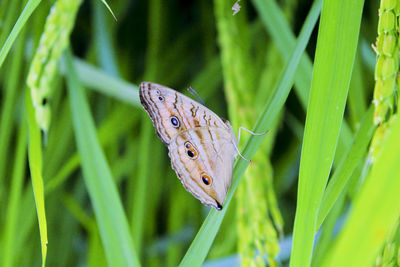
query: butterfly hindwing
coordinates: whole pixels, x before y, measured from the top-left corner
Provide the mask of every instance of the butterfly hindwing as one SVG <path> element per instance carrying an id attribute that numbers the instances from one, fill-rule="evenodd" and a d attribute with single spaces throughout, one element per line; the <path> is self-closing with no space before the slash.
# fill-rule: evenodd
<path id="1" fill-rule="evenodd" d="M 185 188 L 204 204 L 209 206 L 213 206 L 218 209 L 222 208 L 223 203 L 227 192 L 231 185 L 232 171 L 234 159 L 236 152 L 229 132 L 217 127 L 200 127 L 185 131 L 176 136 L 171 142 L 168 148 L 172 166 Z"/>

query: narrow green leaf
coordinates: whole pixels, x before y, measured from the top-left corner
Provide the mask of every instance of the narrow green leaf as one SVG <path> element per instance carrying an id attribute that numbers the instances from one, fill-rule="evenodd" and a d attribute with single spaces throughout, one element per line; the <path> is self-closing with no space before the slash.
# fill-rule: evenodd
<path id="1" fill-rule="evenodd" d="M 280 55 L 286 63 L 290 58 L 290 52 L 293 51 L 296 45 L 296 38 L 292 31 L 290 26 L 283 13 L 276 2 L 271 0 L 266 1 L 262 0 L 253 0 L 254 5 L 265 27 L 275 43 Z M 312 73 L 312 62 L 305 52 L 300 61 L 298 70 L 295 76 L 295 90 L 304 109 L 307 108 L 308 99 Z"/>
<path id="2" fill-rule="evenodd" d="M 105 0 L 101 0 L 106 7 L 112 15 L 117 22 L 117 19 L 112 10 L 108 4 Z"/>
<path id="3" fill-rule="evenodd" d="M 7 159 L 7 154 L 9 153 L 13 129 L 14 120 L 12 118 L 15 111 L 15 107 L 19 92 L 24 91 L 20 89 L 22 84 L 21 82 L 21 78 L 23 66 L 23 60 L 26 36 L 26 31 L 23 31 L 19 40 L 16 45 L 14 52 L 14 57 L 10 60 L 10 64 L 5 73 L 7 77 L 7 81 L 4 88 L 5 90 L 5 95 L 2 102 L 0 112 L 0 158 L 5 159 L 0 161 L 0 200 L 3 194 L 2 190 L 5 188 L 4 183 L 4 179 L 9 175 L 6 175 L 6 170 L 9 163 Z"/>
<path id="4" fill-rule="evenodd" d="M 271 36 L 284 62 L 289 61 L 290 52 L 294 49 L 296 39 L 286 18 L 276 1 L 252 0 L 266 29 Z M 311 85 L 311 81 L 313 69 L 313 65 L 310 59 L 305 52 L 300 61 L 295 77 L 295 85 L 294 89 L 304 110 L 307 110 Z M 352 132 L 346 121 L 344 121 L 341 128 L 340 140 L 338 144 L 338 151 L 346 151 L 352 139 Z"/>
<path id="5" fill-rule="evenodd" d="M 7 55 L 10 50 L 12 45 L 23 27 L 30 16 L 42 0 L 29 0 L 29 1 L 20 15 L 10 34 L 6 40 L 0 52 L 0 69 Z"/>
<path id="6" fill-rule="evenodd" d="M 68 49 L 66 55 L 67 77 L 67 81 L 74 127 L 78 149 L 82 162 L 83 174 L 87 189 L 89 192 L 96 216 L 97 222 L 108 262 L 109 266 L 140 266 L 138 258 L 133 246 L 133 243 L 129 229 L 128 224 L 117 189 L 115 185 L 105 157 L 97 138 L 94 124 L 84 92 L 78 81 L 75 67 L 71 53 Z"/>
<path id="7" fill-rule="evenodd" d="M 297 69 L 300 60 L 319 15 L 322 1 L 316 0 L 309 13 L 299 36 L 298 42 L 291 58 L 285 66 L 284 71 L 259 117 L 254 130 L 256 132 L 260 132 L 271 127 L 283 106 L 293 84 L 293 79 Z M 234 194 L 242 176 L 249 163 L 242 160 L 237 160 L 234 167 L 233 176 L 233 184 L 227 195 L 225 202 L 225 208 L 221 211 L 217 211 L 212 209 L 200 229 L 186 254 L 179 266 L 201 266 L 210 248 L 217 233 Z M 244 153 L 247 158 L 251 158 L 255 153 L 257 149 L 260 145 L 263 138 L 261 137 L 250 136 L 244 147 Z"/>
<path id="8" fill-rule="evenodd" d="M 325 191 L 320 208 L 319 208 L 317 224 L 317 228 L 318 230 L 323 221 L 341 193 L 352 174 L 358 163 L 365 154 L 367 148 L 376 127 L 373 122 L 373 106 L 371 106 L 365 115 L 363 120 L 357 133 L 355 134 L 353 143 L 339 163 Z"/>
<path id="9" fill-rule="evenodd" d="M 131 216 L 131 222 L 132 232 L 135 236 L 134 237 L 135 247 L 141 252 L 143 240 L 144 217 L 146 209 L 146 194 L 149 190 L 146 190 L 148 183 L 149 178 L 150 168 L 145 168 L 141 167 L 143 168 L 138 168 L 137 174 L 137 178 L 135 182 L 135 188 L 133 196 L 133 200 Z M 142 116 L 141 130 L 140 139 L 139 151 L 143 152 L 139 158 L 139 166 L 151 166 L 153 161 L 150 156 L 152 150 L 148 148 L 152 146 L 151 142 L 153 130 L 152 124 L 150 122 L 147 117 Z"/>
<path id="10" fill-rule="evenodd" d="M 325 219 L 324 224 L 319 233 L 318 241 L 315 247 L 314 246 L 312 261 L 311 266 L 316 267 L 321 266 L 323 260 L 326 252 L 328 251 L 330 246 L 332 243 L 333 234 L 339 218 L 340 218 L 343 207 L 345 203 L 345 199 L 346 195 L 345 194 L 341 194 L 335 203 L 330 212 Z"/>
<path id="11" fill-rule="evenodd" d="M 122 135 L 122 133 L 127 132 L 136 120 L 135 116 L 126 117 L 127 112 L 129 112 L 132 110 L 128 106 L 120 105 L 119 107 L 114 109 L 113 111 L 99 126 L 97 133 L 98 138 L 101 145 L 103 147 L 109 146 L 111 142 Z M 78 153 L 74 153 L 70 158 L 64 160 L 63 166 L 58 170 L 56 174 L 52 175 L 49 174 L 50 179 L 46 184 L 45 188 L 45 192 L 47 195 L 64 183 L 78 167 L 80 163 L 80 158 Z M 125 117 L 124 122 L 125 123 L 121 123 L 120 118 Z"/>
<path id="12" fill-rule="evenodd" d="M 99 92 L 119 100 L 125 102 L 134 106 L 140 106 L 140 102 L 138 94 L 138 87 L 121 79 L 116 78 L 97 68 L 79 59 L 74 59 L 74 64 L 77 71 L 78 78 L 82 85 L 89 87 Z M 68 68 L 66 68 L 66 63 L 62 62 L 61 66 L 61 70 L 64 74 L 68 72 Z"/>
<path id="13" fill-rule="evenodd" d="M 30 91 L 27 87 L 26 94 L 25 103 L 29 129 L 29 145 L 28 154 L 31 178 L 34 195 L 36 206 L 37 214 L 39 223 L 39 227 L 41 242 L 42 262 L 42 266 L 45 266 L 47 251 L 48 240 L 47 233 L 47 224 L 45 211 L 44 194 L 44 190 L 42 172 L 42 150 L 41 133 L 37 124 L 36 121 L 30 93 Z"/>
<path id="14" fill-rule="evenodd" d="M 326 0 L 323 4 L 319 29 L 313 76 L 305 128 L 300 166 L 297 207 L 293 235 L 293 244 L 290 263 L 292 267 L 299 266 L 304 267 L 310 265 L 314 236 L 316 229 L 318 210 L 328 178 L 334 156 L 343 116 L 358 39 L 363 4 L 362 0 L 353 1 L 341 0 Z"/>
<path id="15" fill-rule="evenodd" d="M 366 180 L 359 195 L 355 198 L 354 205 L 349 213 L 349 218 L 340 235 L 329 251 L 322 266 L 373 266 L 378 251 L 385 239 L 388 232 L 397 219 L 400 213 L 400 200 L 398 192 L 400 187 L 400 170 L 399 166 L 400 158 L 400 117 L 394 116 L 387 130 L 387 135 L 382 144 L 382 150 L 372 166 L 370 175 Z"/>
<path id="16" fill-rule="evenodd" d="M 366 88 L 364 85 L 364 78 L 362 74 L 363 67 L 362 64 L 361 59 L 358 52 L 355 61 L 354 68 L 350 85 L 348 100 L 349 115 L 353 128 L 359 125 L 368 107 L 366 101 Z"/>
<path id="17" fill-rule="evenodd" d="M 7 201 L 7 207 L 4 226 L 3 228 L 4 232 L 2 247 L 2 262 L 4 267 L 9 267 L 13 266 L 16 259 L 13 252 L 14 252 L 15 244 L 14 240 L 19 238 L 18 217 L 20 215 L 23 184 L 25 176 L 27 141 L 27 123 L 23 120 L 19 129 L 13 172 L 11 177 L 10 194 L 9 198 Z"/>
<path id="18" fill-rule="evenodd" d="M 101 5 L 100 6 L 97 0 L 91 2 L 94 11 L 92 22 L 93 20 L 94 43 L 93 42 L 95 52 L 96 52 L 97 61 L 101 67 L 103 69 L 109 74 L 113 75 L 115 77 L 120 77 L 116 56 L 115 49 L 113 46 L 113 42 L 114 40 L 111 34 L 110 28 L 114 25 L 116 25 L 115 23 L 109 24 L 106 19 L 106 15 Z M 102 0 L 105 5 L 108 4 L 103 0 Z M 108 6 L 106 7 L 112 12 Z"/>

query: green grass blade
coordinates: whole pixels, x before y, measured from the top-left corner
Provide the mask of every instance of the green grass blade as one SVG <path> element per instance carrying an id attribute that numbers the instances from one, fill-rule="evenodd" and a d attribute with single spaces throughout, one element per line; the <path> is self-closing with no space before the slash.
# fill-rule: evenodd
<path id="1" fill-rule="evenodd" d="M 10 50 L 12 45 L 23 27 L 30 16 L 42 0 L 29 0 L 29 1 L 20 15 L 18 19 L 11 32 L 7 38 L 0 52 L 0 69 L 6 57 Z"/>
<path id="2" fill-rule="evenodd" d="M 83 85 L 91 88 L 97 91 L 106 95 L 135 106 L 140 107 L 140 102 L 138 94 L 138 87 L 118 78 L 116 78 L 97 68 L 79 59 L 74 59 L 75 67 L 77 71 L 78 78 Z M 63 62 L 61 71 L 65 74 L 68 70 L 65 65 L 65 62 Z"/>
<path id="3" fill-rule="evenodd" d="M 108 4 L 105 0 L 101 0 L 106 7 L 112 15 L 115 20 L 117 21 L 117 19 L 112 10 Z"/>
<path id="4" fill-rule="evenodd" d="M 296 38 L 291 29 L 283 13 L 275 1 L 253 0 L 254 5 L 264 25 L 268 31 L 276 45 L 276 46 L 281 56 L 286 63 L 290 58 L 290 52 L 293 51 L 296 45 Z M 295 78 L 295 90 L 304 109 L 306 109 L 308 101 L 309 91 L 311 83 L 312 71 L 312 63 L 306 52 L 302 57 Z"/>
<path id="5" fill-rule="evenodd" d="M 136 119 L 134 116 L 126 117 L 126 114 L 132 110 L 128 106 L 120 105 L 119 107 L 114 109 L 114 110 L 104 121 L 99 127 L 97 133 L 98 138 L 101 145 L 103 147 L 109 146 L 111 142 L 122 135 L 122 133 L 126 133 L 134 123 Z M 65 160 L 63 166 L 53 175 L 48 176 L 53 178 L 47 182 L 45 189 L 47 195 L 62 185 L 71 175 L 78 167 L 80 163 L 80 158 L 78 153 L 74 153 L 71 157 Z M 120 118 L 125 117 L 124 122 L 125 123 L 121 123 Z"/>
<path id="6" fill-rule="evenodd" d="M 1 43 L 2 45 L 8 36 L 13 26 L 17 16 L 24 4 L 23 1 L 10 1 L 10 2 L 2 4 L 0 4 L 0 7 L 2 10 L 0 15 L 1 21 L 0 45 Z"/>
<path id="7" fill-rule="evenodd" d="M 333 234 L 334 234 L 337 223 L 340 218 L 343 207 L 345 203 L 345 194 L 341 194 L 335 203 L 330 212 L 327 216 L 321 229 L 319 233 L 318 241 L 314 247 L 312 260 L 311 266 L 316 267 L 321 266 L 326 252 L 328 251 L 332 242 Z"/>
<path id="8" fill-rule="evenodd" d="M 356 197 L 347 222 L 337 240 L 329 251 L 322 266 L 373 266 L 376 255 L 390 229 L 397 220 L 400 213 L 400 200 L 398 192 L 400 185 L 400 170 L 399 166 L 400 158 L 400 121 L 399 117 L 394 117 L 387 130 L 387 135 L 383 141 L 381 153 L 377 156 L 376 160 L 372 166 L 370 174 L 362 188 L 360 194 Z"/>
<path id="9" fill-rule="evenodd" d="M 304 135 L 299 176 L 298 197 L 293 236 L 293 244 L 290 263 L 292 267 L 299 266 L 303 267 L 310 265 L 312 250 L 316 228 L 318 210 L 328 178 L 334 156 L 345 106 L 358 39 L 363 4 L 362 0 L 353 1 L 341 0 L 326 0 L 323 5 L 319 29 L 312 84 Z"/>
<path id="10" fill-rule="evenodd" d="M 2 251 L 3 254 L 2 261 L 4 267 L 9 267 L 14 266 L 14 262 L 16 259 L 13 254 L 15 246 L 14 240 L 19 238 L 18 217 L 21 213 L 20 212 L 23 184 L 25 176 L 27 141 L 27 123 L 23 120 L 19 130 L 13 171 L 10 188 L 10 195 L 7 204 L 8 204 L 5 219 L 3 236 Z"/>
<path id="11" fill-rule="evenodd" d="M 36 122 L 33 105 L 31 99 L 30 90 L 27 88 L 25 102 L 28 121 L 29 131 L 29 145 L 28 154 L 30 171 L 37 213 L 39 224 L 41 242 L 42 262 L 42 266 L 45 266 L 47 251 L 48 238 L 47 235 L 47 224 L 45 211 L 44 194 L 44 189 L 42 173 L 42 150 L 41 133 Z"/>
<path id="12" fill-rule="evenodd" d="M 131 215 L 131 224 L 132 232 L 135 236 L 134 237 L 135 246 L 140 252 L 142 249 L 143 237 L 144 221 L 146 209 L 146 198 L 148 182 L 151 173 L 150 168 L 145 168 L 141 167 L 143 168 L 138 168 L 137 177 L 133 194 L 133 201 Z M 151 166 L 155 160 L 149 155 L 152 155 L 154 151 L 149 149 L 149 147 L 152 147 L 151 140 L 152 142 L 153 127 L 147 117 L 142 117 L 139 149 L 143 152 L 138 160 L 140 166 Z"/>
<path id="13" fill-rule="evenodd" d="M 350 85 L 348 100 L 349 115 L 352 126 L 354 127 L 359 125 L 368 107 L 366 101 L 366 88 L 364 84 L 362 72 L 363 68 L 360 56 L 358 55 L 361 53 L 357 53 L 355 61 L 353 73 Z"/>
<path id="14" fill-rule="evenodd" d="M 111 25 L 106 22 L 106 15 L 101 5 L 99 5 L 98 1 L 92 1 L 91 3 L 93 7 L 93 20 L 94 44 L 94 49 L 96 53 L 97 60 L 102 69 L 103 69 L 109 74 L 115 77 L 119 77 L 120 76 L 118 68 L 117 61 L 115 57 L 115 50 L 112 41 L 115 40 L 111 37 L 110 30 Z"/>
<path id="15" fill-rule="evenodd" d="M 9 61 L 11 61 L 6 73 L 7 81 L 5 88 L 5 95 L 2 102 L 0 112 L 0 158 L 5 160 L 0 160 L 0 200 L 5 192 L 1 192 L 5 188 L 4 183 L 4 179 L 7 177 L 6 170 L 9 163 L 6 159 L 9 152 L 11 142 L 14 120 L 12 118 L 15 111 L 15 105 L 20 91 L 22 70 L 23 64 L 23 58 L 26 36 L 26 30 L 21 35 L 20 39 L 17 43 L 14 52 L 14 57 Z"/>
<path id="16" fill-rule="evenodd" d="M 318 230 L 323 221 L 346 185 L 358 163 L 362 158 L 366 151 L 376 127 L 373 122 L 373 106 L 371 106 L 365 115 L 358 131 L 355 135 L 353 144 L 342 158 L 329 182 L 324 194 L 321 205 L 318 213 L 317 228 Z"/>
<path id="17" fill-rule="evenodd" d="M 290 60 L 285 67 L 285 71 L 278 82 L 256 124 L 254 131 L 259 132 L 270 128 L 277 117 L 284 104 L 292 86 L 295 73 L 300 60 L 319 15 L 322 1 L 317 0 L 308 15 L 300 34 L 299 39 L 292 56 Z M 180 266 L 201 266 L 210 248 L 217 233 L 237 187 L 244 172 L 248 165 L 248 161 L 238 160 L 235 165 L 233 175 L 233 182 L 232 187 L 229 191 L 225 201 L 225 206 L 223 210 L 219 212 L 213 209 L 210 212 L 200 229 L 186 254 L 181 262 Z M 252 157 L 261 143 L 263 137 L 258 137 L 250 136 L 245 146 L 244 153 L 248 159 Z"/>
<path id="18" fill-rule="evenodd" d="M 295 36 L 290 27 L 282 11 L 279 7 L 276 1 L 253 0 L 254 4 L 265 27 L 272 38 L 281 56 L 286 63 L 289 59 L 289 57 L 295 46 Z M 311 86 L 311 82 L 313 67 L 311 60 L 305 52 L 300 61 L 299 67 L 295 76 L 295 87 L 294 89 L 304 110 L 307 109 L 309 94 Z M 345 120 L 342 126 L 338 148 L 341 152 L 347 150 L 347 145 L 352 139 L 352 133 L 346 121 Z"/>
<path id="19" fill-rule="evenodd" d="M 81 159 L 85 183 L 90 195 L 94 209 L 108 262 L 109 266 L 140 266 L 138 258 L 134 248 L 126 217 L 119 196 L 106 160 L 97 138 L 94 124 L 84 92 L 78 81 L 75 66 L 73 62 L 71 52 L 68 50 L 65 57 L 68 70 L 67 75 L 68 89 L 77 144 Z"/>

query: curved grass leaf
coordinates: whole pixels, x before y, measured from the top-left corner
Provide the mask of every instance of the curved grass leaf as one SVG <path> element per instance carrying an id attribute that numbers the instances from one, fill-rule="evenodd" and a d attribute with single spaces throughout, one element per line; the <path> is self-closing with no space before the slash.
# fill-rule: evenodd
<path id="1" fill-rule="evenodd" d="M 42 266 L 45 266 L 47 251 L 48 238 L 47 235 L 47 224 L 45 211 L 44 194 L 44 190 L 42 172 L 42 150 L 41 133 L 38 126 L 36 121 L 29 88 L 27 89 L 25 102 L 28 121 L 29 131 L 29 145 L 28 154 L 30 170 L 34 195 L 36 206 L 37 213 L 39 224 L 39 228 L 41 241 L 42 261 Z"/>
<path id="2" fill-rule="evenodd" d="M 67 84 L 71 107 L 76 140 L 78 149 L 81 159 L 84 179 L 91 198 L 104 248 L 109 266 L 140 266 L 138 258 L 134 248 L 126 217 L 119 196 L 106 160 L 97 138 L 94 124 L 84 92 L 78 81 L 75 67 L 71 53 L 68 49 L 66 54 L 67 78 Z"/>
<path id="3" fill-rule="evenodd" d="M 12 45 L 28 19 L 33 12 L 42 0 L 29 0 L 29 1 L 20 15 L 18 19 L 11 32 L 7 38 L 0 52 L 0 69 L 6 57 L 10 50 Z"/>
<path id="4" fill-rule="evenodd" d="M 358 131 L 355 135 L 353 144 L 341 160 L 336 169 L 325 191 L 318 214 L 317 229 L 318 229 L 338 198 L 357 165 L 365 153 L 376 127 L 373 122 L 373 106 L 371 106 L 365 115 Z"/>
<path id="5" fill-rule="evenodd" d="M 255 127 L 252 131 L 256 132 L 260 132 L 266 129 L 270 128 L 283 106 L 293 84 L 293 79 L 300 60 L 319 15 L 322 1 L 317 0 L 310 11 L 304 24 L 292 57 L 286 65 L 283 73 L 258 119 Z M 242 160 L 237 160 L 234 167 L 233 176 L 233 184 L 227 195 L 225 202 L 225 208 L 221 211 L 217 211 L 212 209 L 200 229 L 186 254 L 181 262 L 180 266 L 201 266 L 210 248 L 217 233 L 234 194 L 242 176 L 249 163 Z M 244 153 L 246 158 L 250 158 L 254 155 L 262 140 L 262 137 L 250 136 L 244 147 Z"/>
<path id="6" fill-rule="evenodd" d="M 4 233 L 2 245 L 2 266 L 7 267 L 15 266 L 15 258 L 13 254 L 16 247 L 16 242 L 13 240 L 20 238 L 20 229 L 18 223 L 18 219 L 21 208 L 21 203 L 23 184 L 25 176 L 27 141 L 27 123 L 23 120 L 19 130 L 14 165 L 13 172 L 11 178 L 10 195 L 7 201 L 8 206 L 7 207 L 4 226 Z"/>
<path id="7" fill-rule="evenodd" d="M 283 13 L 275 1 L 253 0 L 254 5 L 265 27 L 272 38 L 285 63 L 290 59 L 290 52 L 293 51 L 296 45 L 296 38 L 291 30 L 290 26 Z M 305 52 L 300 61 L 298 69 L 295 75 L 295 90 L 304 109 L 306 110 L 307 106 L 312 74 L 312 62 Z"/>
<path id="8" fill-rule="evenodd" d="M 323 5 L 319 29 L 311 90 L 305 127 L 299 175 L 298 197 L 293 236 L 293 247 L 291 255 L 290 267 L 299 266 L 304 267 L 310 265 L 314 236 L 316 229 L 318 210 L 328 178 L 334 156 L 344 111 L 358 39 L 363 4 L 362 0 L 351 1 L 343 0 L 326 0 Z"/>
<path id="9" fill-rule="evenodd" d="M 97 91 L 106 95 L 135 106 L 139 107 L 140 103 L 138 91 L 138 87 L 121 79 L 112 76 L 104 71 L 97 68 L 79 59 L 74 58 L 73 62 L 77 71 L 77 76 L 82 85 L 89 87 Z M 62 62 L 61 66 L 61 70 L 64 74 L 68 72 L 68 68 L 66 68 L 66 63 Z"/>
<path id="10" fill-rule="evenodd" d="M 117 19 L 112 10 L 108 4 L 105 0 L 101 0 L 106 7 L 112 15 L 117 22 Z"/>
<path id="11" fill-rule="evenodd" d="M 271 36 L 284 62 L 289 60 L 290 53 L 294 48 L 296 44 L 295 36 L 291 29 L 289 24 L 278 4 L 274 1 L 252 0 L 266 29 Z M 313 65 L 308 55 L 305 52 L 301 59 L 296 73 L 294 82 L 295 86 L 294 90 L 296 93 L 304 110 L 307 110 L 311 85 L 311 81 L 313 69 Z M 352 133 L 348 124 L 344 119 L 341 129 L 340 137 L 338 145 L 338 152 L 346 151 L 352 140 Z M 336 154 L 340 156 L 341 152 Z"/>

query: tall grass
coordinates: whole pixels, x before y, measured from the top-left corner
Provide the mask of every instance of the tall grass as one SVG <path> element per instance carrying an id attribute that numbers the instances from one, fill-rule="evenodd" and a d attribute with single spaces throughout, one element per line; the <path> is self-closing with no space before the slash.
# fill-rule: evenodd
<path id="1" fill-rule="evenodd" d="M 236 1 L 125 1 L 49 1 L 18 0 L 0 2 L 0 206 L 4 212 L 0 216 L 0 266 L 265 266 L 334 266 L 399 265 L 399 202 L 400 122 L 398 117 L 399 1 L 322 1 L 264 0 L 240 1 L 241 11 L 233 17 L 231 8 Z M 230 120 L 236 133 L 240 125 L 259 132 L 270 131 L 264 136 L 245 135 L 239 144 L 242 155 L 253 160 L 250 164 L 239 157 L 234 164 L 233 181 L 221 212 L 205 207 L 184 190 L 171 168 L 166 149 L 155 134 L 150 121 L 140 104 L 137 85 L 144 80 L 161 83 L 181 91 L 191 85 L 203 97 L 210 109 Z"/>

